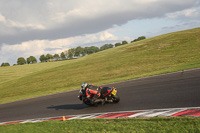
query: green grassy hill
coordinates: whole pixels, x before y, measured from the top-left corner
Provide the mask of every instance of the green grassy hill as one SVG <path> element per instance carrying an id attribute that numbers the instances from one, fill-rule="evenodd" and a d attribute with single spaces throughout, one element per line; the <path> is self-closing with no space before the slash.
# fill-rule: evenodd
<path id="1" fill-rule="evenodd" d="M 0 67 L 0 84 L 13 80 L 19 79 L 30 74 L 41 71 L 47 69 L 49 69 L 57 67 L 62 65 L 66 63 L 62 61 L 63 62 L 49 62 L 48 64 L 44 63 L 32 64 L 26 65 L 22 65 L 7 67 Z"/>
<path id="2" fill-rule="evenodd" d="M 10 102 L 12 101 L 44 95 L 77 89 L 79 89 L 82 82 L 92 83 L 98 85 L 120 81 L 153 75 L 200 67 L 200 28 L 196 28 L 190 30 L 182 31 L 163 35 L 128 44 L 103 51 L 74 60 L 70 60 L 66 61 L 49 63 L 41 63 L 30 65 L 6 67 L 0 69 L 0 103 Z"/>

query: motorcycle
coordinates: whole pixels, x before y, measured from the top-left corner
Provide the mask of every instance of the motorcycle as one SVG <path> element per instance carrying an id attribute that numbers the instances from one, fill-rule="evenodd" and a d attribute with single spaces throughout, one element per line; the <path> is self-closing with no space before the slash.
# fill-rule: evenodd
<path id="1" fill-rule="evenodd" d="M 113 87 L 114 88 L 107 87 L 103 87 L 101 90 L 101 94 L 100 98 L 105 100 L 105 103 L 118 103 L 120 100 L 120 98 L 117 94 L 117 89 Z M 95 105 L 91 103 L 91 99 L 93 98 L 93 95 L 92 95 L 89 97 L 86 96 L 85 92 L 84 92 L 81 90 L 80 90 L 78 98 L 82 101 L 83 101 L 84 104 L 89 105 Z"/>

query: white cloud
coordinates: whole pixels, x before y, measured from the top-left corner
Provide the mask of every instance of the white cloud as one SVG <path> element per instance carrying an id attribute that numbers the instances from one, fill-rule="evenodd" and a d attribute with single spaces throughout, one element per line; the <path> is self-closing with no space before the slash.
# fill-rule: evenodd
<path id="1" fill-rule="evenodd" d="M 15 21 L 8 19 L 0 13 L 0 29 L 1 27 L 0 34 L 0 39 L 2 35 L 2 39 L 3 38 L 6 36 L 12 36 L 13 39 L 13 36 L 20 34 L 21 34 L 22 28 L 24 32 L 31 30 L 45 30 L 45 26 L 41 25 L 42 24 L 38 24 L 26 23 L 28 24 L 21 22 Z M 0 46 L 5 42 L 1 42 L 0 40 Z"/>
<path id="2" fill-rule="evenodd" d="M 200 19 L 200 9 L 198 8 L 196 9 L 189 9 L 181 11 L 179 11 L 172 13 L 167 14 L 167 17 L 171 19 L 175 19 L 180 20 L 186 19 L 189 20 L 194 19 L 198 20 L 199 17 Z"/>
<path id="3" fill-rule="evenodd" d="M 4 44 L 2 43 L 13 44 L 20 43 L 24 41 L 35 40 L 56 40 L 56 39 L 69 37 L 100 32 L 110 28 L 114 25 L 121 25 L 126 23 L 131 20 L 136 19 L 143 19 L 148 18 L 163 17 L 167 13 L 183 10 L 195 6 L 198 0 L 183 1 L 181 0 L 94 0 L 75 0 L 54 0 L 32 1 L 28 0 L 25 2 L 22 0 L 17 1 L 0 1 L 0 22 L 3 22 L 4 24 L 0 23 L 0 28 L 4 30 L 0 30 L 0 45 Z M 194 14 L 194 10 L 193 12 L 187 12 L 186 15 Z"/>
<path id="4" fill-rule="evenodd" d="M 5 23 L 6 21 L 5 17 L 0 13 L 0 22 L 1 22 Z"/>
<path id="5" fill-rule="evenodd" d="M 19 22 L 8 20 L 7 24 L 5 24 L 9 27 L 13 27 L 27 29 L 25 28 L 40 30 L 44 30 L 45 28 L 46 27 L 40 24 L 34 24 L 28 23 L 30 24 L 24 24 Z"/>
<path id="6" fill-rule="evenodd" d="M 52 54 L 59 54 L 64 51 L 70 48 L 76 48 L 74 47 L 85 45 L 84 47 L 92 44 L 94 44 L 98 46 L 101 46 L 101 42 L 108 41 L 113 41 L 115 42 L 120 40 L 129 39 L 128 37 L 120 38 L 115 36 L 111 33 L 108 31 L 105 31 L 94 34 L 89 34 L 82 36 L 69 37 L 69 38 L 53 40 L 52 41 L 46 40 L 36 40 L 24 42 L 19 44 L 11 45 L 7 45 L 5 44 L 1 47 L 0 52 L 0 60 L 3 62 L 7 62 L 6 60 L 12 61 L 11 62 L 12 64 L 16 63 L 17 58 L 20 57 L 28 58 L 30 56 L 34 56 L 38 58 L 39 58 L 40 55 L 49 53 Z"/>
<path id="7" fill-rule="evenodd" d="M 183 13 L 185 16 L 190 17 L 196 16 L 200 14 L 199 13 L 196 9 L 187 9 L 189 10 L 185 10 Z"/>

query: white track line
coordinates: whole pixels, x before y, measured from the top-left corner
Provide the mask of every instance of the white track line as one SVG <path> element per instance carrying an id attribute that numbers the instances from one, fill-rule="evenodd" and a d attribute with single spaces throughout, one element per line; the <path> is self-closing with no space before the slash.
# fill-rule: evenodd
<path id="1" fill-rule="evenodd" d="M 131 112 L 136 114 L 134 114 L 129 116 L 125 116 L 124 118 L 128 118 L 143 117 L 155 117 L 160 116 L 169 117 L 179 112 L 186 111 L 184 110 L 200 109 L 200 107 L 188 107 L 183 108 L 174 108 L 158 109 L 142 110 L 125 111 L 112 112 L 100 113 L 89 114 L 75 115 L 69 115 L 64 117 L 72 117 L 67 119 L 67 120 L 78 119 L 90 119 L 97 118 L 99 116 L 108 115 L 114 113 L 126 113 Z M 42 121 L 54 119 L 59 118 L 59 119 L 63 117 L 61 116 L 55 116 L 57 117 L 40 118 L 25 120 L 20 120 L 5 122 L 0 123 L 0 125 L 2 125 L 8 123 L 19 123 L 36 122 L 42 122 Z"/>

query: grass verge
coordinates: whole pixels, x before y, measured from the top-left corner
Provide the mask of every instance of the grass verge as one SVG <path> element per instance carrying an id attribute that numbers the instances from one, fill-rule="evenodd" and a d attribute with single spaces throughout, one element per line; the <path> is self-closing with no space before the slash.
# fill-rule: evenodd
<path id="1" fill-rule="evenodd" d="M 91 132 L 100 133 L 104 132 L 109 133 L 138 133 L 136 132 L 143 133 L 167 133 L 165 132 L 176 133 L 178 132 L 183 133 L 196 133 L 200 132 L 200 118 L 136 118 L 132 119 L 96 119 L 74 120 L 68 120 L 64 122 L 62 121 L 50 121 L 34 123 L 17 124 L 5 125 L 0 126 L 0 129 L 1 133 L 34 133 L 38 132 L 45 133 L 64 133 Z"/>

